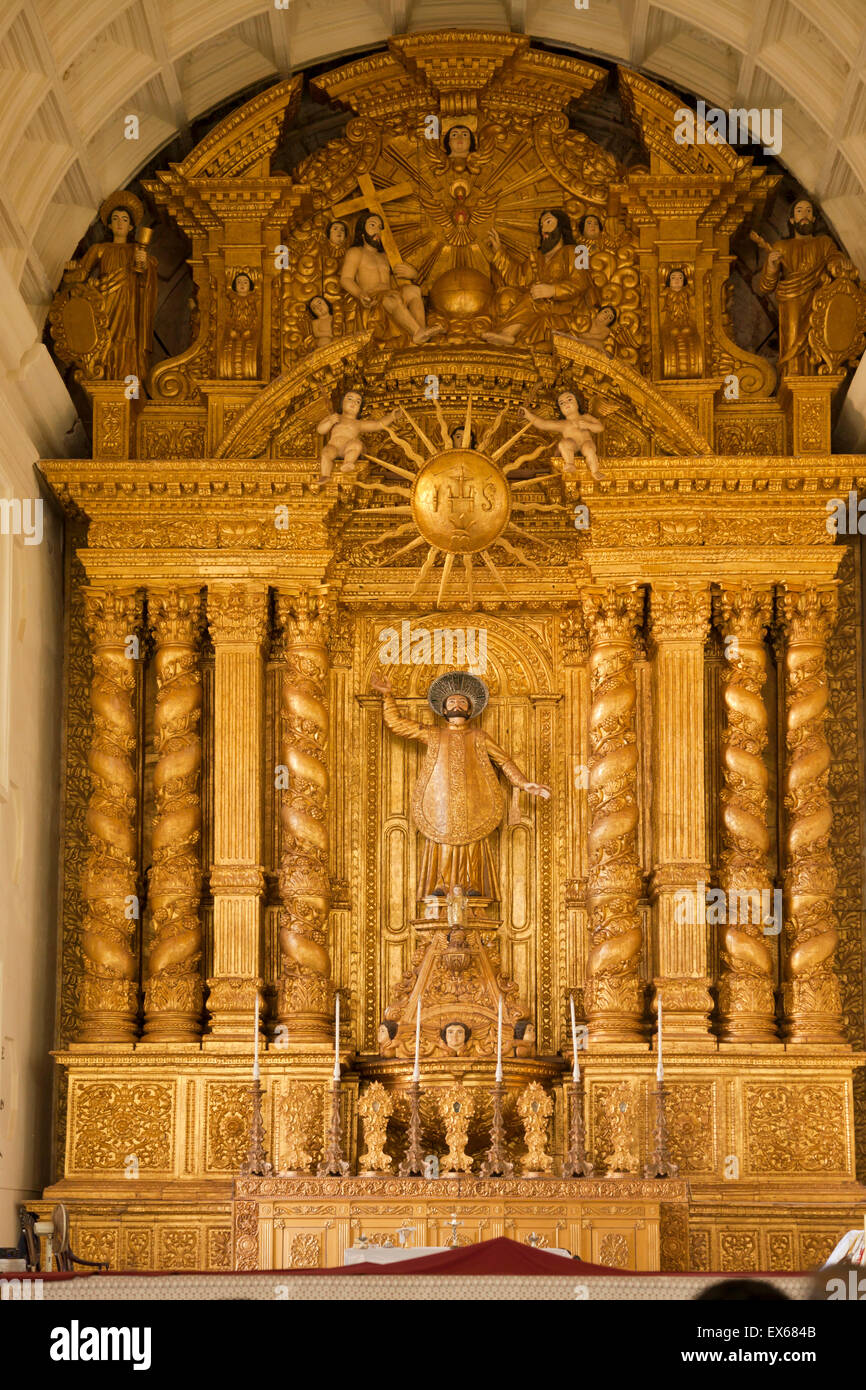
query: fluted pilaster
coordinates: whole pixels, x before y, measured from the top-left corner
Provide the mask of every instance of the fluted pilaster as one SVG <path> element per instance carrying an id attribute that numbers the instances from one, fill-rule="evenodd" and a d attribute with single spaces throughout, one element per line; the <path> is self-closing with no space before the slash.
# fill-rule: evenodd
<path id="1" fill-rule="evenodd" d="M 208 979 L 211 1038 L 252 1047 L 256 999 L 263 985 L 260 958 L 262 901 L 266 882 L 262 862 L 262 746 L 264 693 L 263 648 L 268 632 L 268 591 L 264 585 L 217 583 L 208 586 L 207 607 L 209 628 L 214 650 L 214 860 L 210 879 L 214 908 L 213 975 Z"/>
<path id="2" fill-rule="evenodd" d="M 725 719 L 722 741 L 722 769 L 724 785 L 720 795 L 722 831 L 720 886 L 725 893 L 720 954 L 722 970 L 719 991 L 720 1034 L 725 1041 L 775 1042 L 774 955 L 766 927 L 775 928 L 770 914 L 764 911 L 772 893 L 768 870 L 769 833 L 767 821 L 768 772 L 765 758 L 768 718 L 762 691 L 768 674 L 764 635 L 772 614 L 771 591 L 746 585 L 721 587 L 714 597 L 714 618 L 724 639 L 725 659 L 722 676 Z"/>
<path id="3" fill-rule="evenodd" d="M 784 908 L 786 955 L 783 991 L 785 1037 L 793 1043 L 844 1043 L 840 986 L 832 967 L 838 941 L 837 920 L 834 903 L 836 873 L 830 849 L 832 814 L 828 785 L 830 751 L 824 730 L 829 692 L 826 665 L 826 645 L 837 615 L 836 588 L 783 585 L 778 591 L 777 614 L 782 630 L 785 658 L 786 760 L 784 780 L 786 819 L 785 841 Z"/>
<path id="4" fill-rule="evenodd" d="M 199 660 L 201 605 L 199 590 L 172 588 L 149 593 L 149 611 L 155 639 L 156 706 L 154 717 L 154 791 L 155 811 L 152 839 L 153 864 L 150 872 L 149 893 L 150 948 L 148 952 L 144 1036 L 148 1041 L 185 1042 L 199 1039 L 202 1023 L 203 987 L 201 970 L 202 934 L 200 911 L 202 877 L 201 858 L 201 730 L 202 681 Z"/>
<path id="5" fill-rule="evenodd" d="M 296 598 L 279 598 L 279 616 L 285 632 L 286 661 L 281 688 L 281 760 L 288 773 L 288 787 L 284 790 L 280 807 L 282 842 L 280 873 L 280 941 L 282 968 L 278 994 L 278 1018 L 292 1033 L 309 1039 L 330 1037 L 334 990 L 327 936 L 330 901 L 328 810 L 329 782 L 327 760 L 329 721 L 327 701 L 329 673 L 328 628 L 333 618 L 334 603 L 328 592 L 305 592 Z"/>
<path id="6" fill-rule="evenodd" d="M 650 603 L 653 698 L 653 825 L 654 865 L 651 888 L 654 916 L 654 971 L 657 997 L 663 998 L 665 1037 L 695 1040 L 709 1040 L 712 1003 L 709 987 L 706 932 L 700 886 L 708 878 L 703 711 L 704 647 L 709 624 L 710 602 L 708 586 L 653 586 Z M 683 911 L 684 903 L 694 910 Z"/>
<path id="7" fill-rule="evenodd" d="M 138 795 L 136 758 L 137 722 L 135 706 L 137 634 L 142 605 L 136 593 L 88 589 L 85 595 L 85 618 L 92 649 L 93 668 L 90 692 L 93 726 L 88 758 L 91 788 L 87 814 L 88 850 L 81 889 L 85 905 L 82 929 L 83 982 L 81 988 L 79 1042 L 100 1043 L 129 1042 L 135 1039 L 139 997 L 138 972 L 137 825 Z"/>
<path id="8" fill-rule="evenodd" d="M 591 684 L 589 785 L 590 826 L 588 887 L 590 942 L 585 1000 L 591 1042 L 636 1042 L 644 1038 L 642 989 L 639 972 L 642 932 L 639 910 L 640 878 L 637 850 L 637 750 L 635 720 L 636 692 L 633 641 L 642 606 L 642 590 L 636 586 L 589 591 L 583 595 L 583 607 L 591 644 L 589 663 Z"/>

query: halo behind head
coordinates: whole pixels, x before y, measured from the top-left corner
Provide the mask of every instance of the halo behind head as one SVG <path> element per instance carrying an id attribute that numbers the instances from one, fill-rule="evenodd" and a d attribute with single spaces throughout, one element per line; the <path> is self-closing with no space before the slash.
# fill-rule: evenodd
<path id="1" fill-rule="evenodd" d="M 434 680 L 428 691 L 428 702 L 434 713 L 443 716 L 445 699 L 451 694 L 462 694 L 468 698 L 472 707 L 470 717 L 474 718 L 482 712 L 489 700 L 489 690 L 481 679 L 467 672 L 458 671 L 446 673 Z"/>
<path id="2" fill-rule="evenodd" d="M 117 190 L 108 196 L 101 205 L 99 212 L 100 219 L 105 227 L 109 228 L 111 213 L 118 208 L 124 208 L 131 216 L 134 228 L 138 227 L 144 219 L 145 211 L 142 201 L 133 193 L 127 190 Z"/>

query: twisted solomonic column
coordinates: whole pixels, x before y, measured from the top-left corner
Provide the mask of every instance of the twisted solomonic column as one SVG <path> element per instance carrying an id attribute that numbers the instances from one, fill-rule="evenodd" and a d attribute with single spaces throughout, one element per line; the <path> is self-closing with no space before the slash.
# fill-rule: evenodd
<path id="1" fill-rule="evenodd" d="M 155 808 L 149 888 L 151 935 L 145 992 L 145 1039 L 163 1042 L 198 1040 L 202 1028 L 203 986 L 201 973 L 202 935 L 200 908 L 202 873 L 200 858 L 201 822 L 201 731 L 202 680 L 199 665 L 201 603 L 199 591 L 173 588 L 150 595 L 151 618 L 156 640 L 155 665 L 157 692 L 154 720 L 154 746 L 157 757 L 153 775 Z"/>
<path id="2" fill-rule="evenodd" d="M 277 1019 L 293 1035 L 311 1040 L 331 1036 L 334 992 L 327 935 L 331 899 L 329 865 L 328 796 L 329 792 L 328 759 L 329 719 L 327 702 L 329 662 L 326 634 L 334 606 L 325 593 L 302 593 L 298 599 L 278 598 L 278 612 L 285 634 L 285 665 L 281 689 L 280 761 L 288 774 L 288 786 L 283 790 L 280 808 L 282 839 L 279 886 L 282 905 L 279 934 L 282 963 L 277 999 Z"/>
<path id="3" fill-rule="evenodd" d="M 637 1041 L 643 1038 L 643 993 L 638 970 L 643 937 L 639 912 L 640 878 L 637 850 L 637 748 L 635 726 L 636 690 L 633 643 L 642 604 L 642 590 L 638 587 L 585 592 L 582 601 L 591 643 L 589 662 L 591 686 L 589 786 L 590 819 L 588 893 L 591 941 L 585 997 L 591 1040 L 607 1042 Z"/>
<path id="4" fill-rule="evenodd" d="M 726 895 L 725 925 L 721 928 L 722 968 L 719 992 L 720 1036 L 724 1041 L 769 1042 L 776 1041 L 772 937 L 764 929 L 773 923 L 766 911 L 771 887 L 768 871 L 769 832 L 767 823 L 768 773 L 765 758 L 768 718 L 762 691 L 768 673 L 764 633 L 771 619 L 772 601 L 771 591 L 746 585 L 721 588 L 714 596 L 714 618 L 725 642 L 724 691 L 725 723 L 722 741 L 723 789 L 720 794 L 722 827 L 720 885 Z"/>
<path id="5" fill-rule="evenodd" d="M 93 727 L 88 755 L 91 789 L 86 818 L 88 853 L 83 876 L 84 915 L 82 928 L 83 978 L 80 997 L 80 1042 L 129 1042 L 135 1040 L 138 1009 L 137 892 L 137 833 L 138 777 L 136 761 L 137 719 L 135 708 L 137 629 L 141 615 L 141 602 L 135 593 L 105 592 L 90 588 L 85 594 L 85 619 L 92 647 L 93 670 L 90 693 Z"/>
<path id="6" fill-rule="evenodd" d="M 835 622 L 837 603 L 835 589 L 783 585 L 779 588 L 777 609 L 785 648 L 786 764 L 785 770 L 786 862 L 784 885 L 785 936 L 787 951 L 784 986 L 784 1035 L 793 1043 L 844 1043 L 840 986 L 833 970 L 833 957 L 838 941 L 837 918 L 834 906 L 836 875 L 829 843 L 833 819 L 827 782 L 831 754 L 824 730 L 828 698 L 826 644 Z"/>

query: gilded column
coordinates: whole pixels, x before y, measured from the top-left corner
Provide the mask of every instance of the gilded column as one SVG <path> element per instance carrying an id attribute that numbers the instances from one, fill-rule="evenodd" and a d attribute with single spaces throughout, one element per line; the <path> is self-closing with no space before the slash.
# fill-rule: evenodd
<path id="1" fill-rule="evenodd" d="M 326 632 L 333 615 L 333 604 L 326 593 L 304 593 L 298 599 L 279 598 L 279 616 L 285 632 L 286 663 L 281 686 L 281 762 L 288 776 L 280 807 L 282 842 L 279 883 L 282 906 L 279 934 L 282 964 L 278 993 L 278 1020 L 295 1036 L 311 1040 L 331 1037 L 334 991 L 327 937 L 331 898 L 329 868 L 328 799 L 329 795 L 328 756 L 329 721 L 328 706 L 329 657 Z"/>
<path id="2" fill-rule="evenodd" d="M 724 1041 L 756 1043 L 776 1041 L 774 986 L 774 957 L 765 928 L 773 923 L 768 910 L 772 890 L 768 872 L 769 834 L 767 820 L 768 773 L 764 755 L 767 744 L 767 711 L 762 692 L 768 674 L 764 633 L 771 619 L 772 600 L 771 591 L 746 584 L 721 588 L 714 596 L 714 618 L 724 640 L 725 662 L 722 674 L 725 720 L 722 739 L 721 844 L 719 885 L 724 893 L 720 946 L 721 976 L 719 987 L 720 1036 Z"/>
<path id="3" fill-rule="evenodd" d="M 207 1005 L 210 1016 L 210 1038 L 251 1049 L 257 996 L 262 989 L 261 958 L 261 924 L 265 877 L 262 863 L 264 678 L 263 649 L 268 631 L 268 589 L 261 584 L 210 584 L 207 589 L 208 622 L 214 649 L 214 861 L 209 878 L 213 900 L 213 964 Z"/>
<path id="4" fill-rule="evenodd" d="M 155 808 L 148 901 L 151 929 L 145 992 L 144 1039 L 161 1043 L 198 1041 L 201 1032 L 203 999 L 201 901 L 201 727 L 202 682 L 199 664 L 201 605 L 199 590 L 172 588 L 149 592 L 150 618 L 155 640 L 156 705 L 154 715 L 154 745 L 156 756 L 153 778 Z"/>
<path id="5" fill-rule="evenodd" d="M 92 648 L 91 706 L 94 725 L 88 755 L 91 789 L 87 813 L 88 853 L 83 876 L 84 918 L 82 928 L 83 981 L 81 986 L 79 1043 L 125 1043 L 135 1040 L 138 1010 L 137 889 L 137 824 L 138 794 L 136 760 L 137 720 L 135 707 L 137 635 L 142 603 L 134 592 L 107 592 L 89 588 L 85 595 L 85 618 Z"/>
<path id="6" fill-rule="evenodd" d="M 704 647 L 709 626 L 710 600 L 708 586 L 653 586 L 651 596 L 651 627 L 653 740 L 652 751 L 654 865 L 651 886 L 655 923 L 655 992 L 663 1001 L 665 1036 L 696 1041 L 710 1038 L 709 1018 L 713 1005 L 709 989 L 705 917 L 701 889 L 708 878 L 703 709 Z"/>
<path id="7" fill-rule="evenodd" d="M 589 591 L 583 595 L 583 607 L 591 642 L 590 665 L 589 855 L 588 888 L 590 940 L 585 1001 L 591 1042 L 635 1042 L 644 1038 L 642 989 L 639 973 L 642 933 L 639 911 L 640 877 L 637 849 L 637 748 L 635 724 L 636 691 L 633 642 L 642 607 L 642 590 L 637 586 Z"/>
<path id="8" fill-rule="evenodd" d="M 836 876 L 829 844 L 832 816 L 828 785 L 830 751 L 824 730 L 829 692 L 826 668 L 826 644 L 835 621 L 837 606 L 835 587 L 780 586 L 777 609 L 782 630 L 785 658 L 786 760 L 784 781 L 786 810 L 784 896 L 785 937 L 787 952 L 783 990 L 785 1038 L 794 1043 L 844 1043 L 840 987 L 832 967 L 838 941 L 837 920 L 834 904 Z"/>

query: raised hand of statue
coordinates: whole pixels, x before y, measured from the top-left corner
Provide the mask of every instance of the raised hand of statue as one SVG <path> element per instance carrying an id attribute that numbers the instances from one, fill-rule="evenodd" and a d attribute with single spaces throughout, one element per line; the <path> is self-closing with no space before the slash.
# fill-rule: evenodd
<path id="1" fill-rule="evenodd" d="M 371 678 L 370 685 L 371 690 L 384 695 L 390 694 L 392 691 L 391 682 L 382 674 L 376 674 Z"/>
<path id="2" fill-rule="evenodd" d="M 499 234 L 495 227 L 491 227 L 486 237 L 486 243 L 493 254 L 499 254 L 502 248 Z"/>
<path id="3" fill-rule="evenodd" d="M 555 289 L 553 285 L 537 282 L 530 287 L 530 294 L 533 300 L 554 298 L 555 293 Z"/>
<path id="4" fill-rule="evenodd" d="M 551 789 L 544 784 L 532 782 L 528 782 L 523 785 L 522 790 L 532 795 L 540 797 L 545 800 L 551 797 Z"/>

